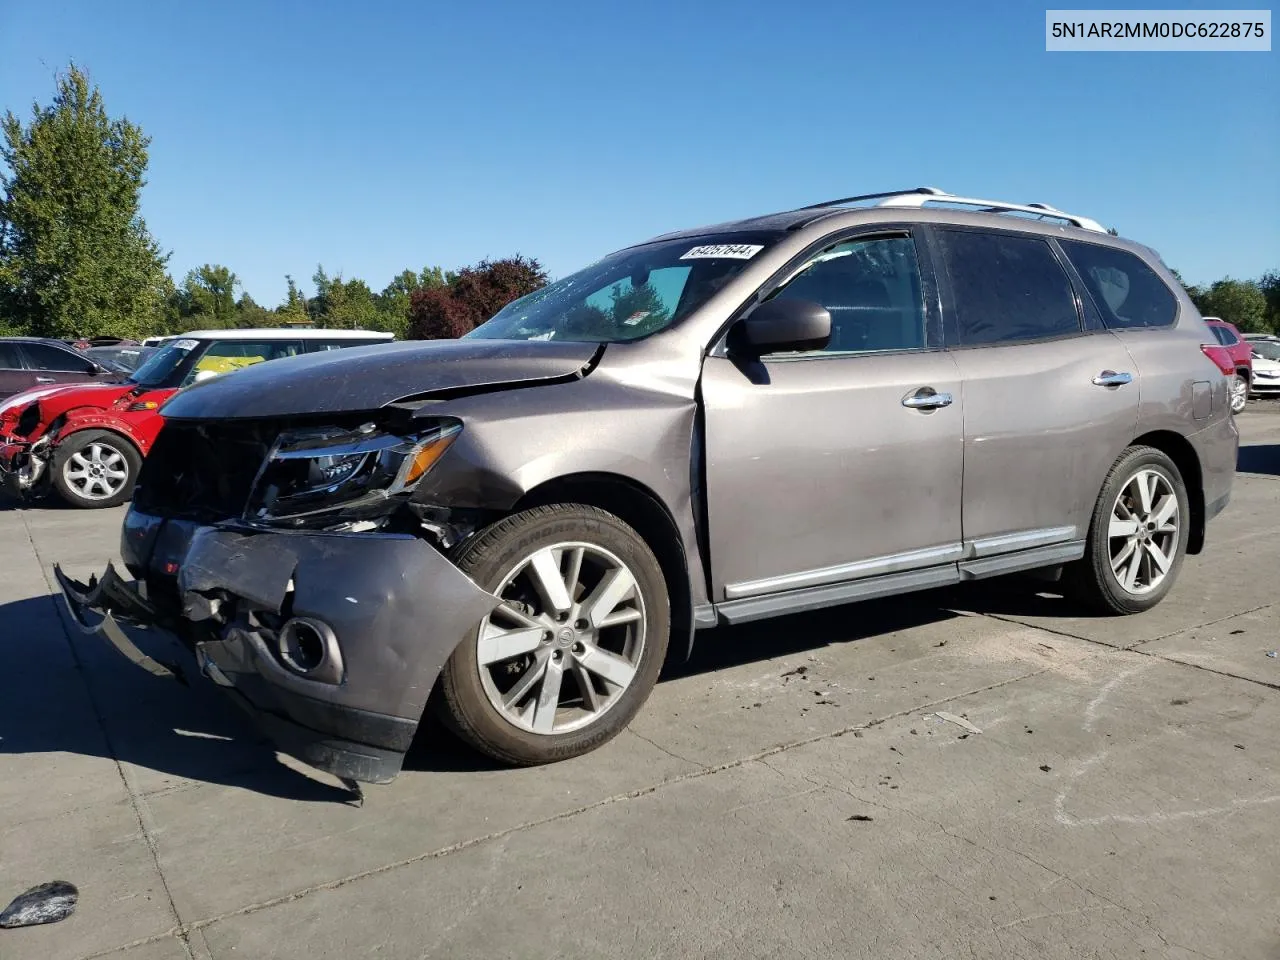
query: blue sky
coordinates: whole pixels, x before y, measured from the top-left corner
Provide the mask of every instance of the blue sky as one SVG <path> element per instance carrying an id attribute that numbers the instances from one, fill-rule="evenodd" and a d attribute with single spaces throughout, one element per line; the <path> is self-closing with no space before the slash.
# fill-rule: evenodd
<path id="1" fill-rule="evenodd" d="M 1043 4 L 808 2 L 787 5 L 655 0 L 642 4 L 579 3 L 277 0 L 172 3 L 0 0 L 0 104 L 23 112 L 52 95 L 54 72 L 73 59 L 91 72 L 113 114 L 125 114 L 154 138 L 143 212 L 177 276 L 205 261 L 227 264 L 259 302 L 273 304 L 283 296 L 286 272 L 308 285 L 317 263 L 381 289 L 401 268 L 437 264 L 450 267 L 517 252 L 539 258 L 557 276 L 612 250 L 660 232 L 862 192 L 930 184 L 957 193 L 1047 203 L 1096 218 L 1156 248 L 1192 283 L 1280 268 L 1280 53 L 1045 53 Z"/>

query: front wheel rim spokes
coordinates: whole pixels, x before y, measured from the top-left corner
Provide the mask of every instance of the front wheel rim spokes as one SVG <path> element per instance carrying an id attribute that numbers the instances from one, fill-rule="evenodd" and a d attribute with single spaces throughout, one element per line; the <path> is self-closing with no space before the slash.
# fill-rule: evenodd
<path id="1" fill-rule="evenodd" d="M 1143 595 L 1158 589 L 1170 573 L 1179 546 L 1181 514 L 1177 496 L 1171 480 L 1161 471 L 1146 469 L 1137 472 L 1123 485 L 1113 504 L 1108 527 L 1108 555 L 1112 573 L 1121 588 L 1134 595 Z"/>
<path id="2" fill-rule="evenodd" d="M 511 724 L 527 731 L 545 735 L 566 733 L 591 725 L 616 704 L 634 680 L 644 647 L 646 622 L 644 599 L 631 568 L 612 552 L 591 543 L 568 542 L 537 550 L 516 564 L 495 593 L 504 601 L 481 622 L 477 636 L 477 657 L 482 685 L 491 705 Z"/>
<path id="3" fill-rule="evenodd" d="M 67 460 L 63 468 L 63 475 L 67 482 L 80 496 L 90 500 L 102 500 L 111 497 L 122 488 L 128 477 L 127 462 L 120 451 L 106 444 L 95 442 L 72 454 Z"/>

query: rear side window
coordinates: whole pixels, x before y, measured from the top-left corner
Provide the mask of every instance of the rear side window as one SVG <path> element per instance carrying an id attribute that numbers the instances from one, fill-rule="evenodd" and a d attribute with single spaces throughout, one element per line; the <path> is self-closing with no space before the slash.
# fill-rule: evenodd
<path id="1" fill-rule="evenodd" d="M 1211 325 L 1210 328 L 1216 339 L 1224 346 L 1233 346 L 1239 342 L 1238 339 L 1229 328 L 1215 325 Z"/>
<path id="2" fill-rule="evenodd" d="M 1102 314 L 1105 325 L 1110 328 L 1136 328 L 1169 326 L 1175 321 L 1178 303 L 1173 293 L 1153 270 L 1139 257 L 1127 251 L 1080 241 L 1060 241 L 1062 247 L 1077 270 Z"/>
<path id="3" fill-rule="evenodd" d="M 0 342 L 0 369 L 22 369 L 23 365 L 20 358 L 16 344 L 10 343 Z"/>
<path id="4" fill-rule="evenodd" d="M 348 339 L 333 340 L 303 340 L 304 348 L 309 352 L 324 352 L 351 347 L 372 345 L 393 342 L 385 339 Z"/>
<path id="5" fill-rule="evenodd" d="M 939 234 L 950 278 L 961 346 L 998 344 L 1060 337 L 1080 333 L 1081 327 L 1075 298 L 1069 278 L 1046 240 L 1035 237 L 965 231 L 941 230 Z"/>
<path id="6" fill-rule="evenodd" d="M 26 343 L 23 348 L 29 364 L 33 369 L 54 372 L 86 372 L 89 366 L 89 361 L 81 355 L 70 350 L 63 350 L 46 344 Z"/>

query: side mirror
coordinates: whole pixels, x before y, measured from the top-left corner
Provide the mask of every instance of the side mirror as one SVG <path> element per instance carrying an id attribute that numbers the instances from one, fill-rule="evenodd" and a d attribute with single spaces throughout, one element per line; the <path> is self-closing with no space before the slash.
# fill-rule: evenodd
<path id="1" fill-rule="evenodd" d="M 193 383 L 199 383 L 213 378 L 219 375 L 217 371 L 205 369 L 197 372 L 193 380 Z"/>
<path id="2" fill-rule="evenodd" d="M 762 303 L 739 324 L 740 333 L 734 346 L 741 351 L 757 357 L 774 352 L 824 349 L 829 343 L 832 331 L 831 315 L 825 307 L 811 300 L 775 299 Z"/>

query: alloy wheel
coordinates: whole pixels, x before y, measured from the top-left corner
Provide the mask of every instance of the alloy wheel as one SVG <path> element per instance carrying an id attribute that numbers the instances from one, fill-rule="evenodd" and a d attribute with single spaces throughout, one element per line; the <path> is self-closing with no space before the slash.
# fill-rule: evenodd
<path id="1" fill-rule="evenodd" d="M 1180 514 L 1177 495 L 1171 481 L 1162 471 L 1143 469 L 1134 474 L 1122 488 L 1113 505 L 1108 529 L 1110 565 L 1112 572 L 1122 589 L 1131 594 L 1142 595 L 1157 589 L 1167 576 L 1177 555 L 1180 533 Z"/>
<path id="2" fill-rule="evenodd" d="M 1232 380 L 1231 385 L 1230 404 L 1232 413 L 1238 413 L 1244 410 L 1247 404 L 1249 389 L 1247 380 L 1237 374 Z"/>
<path id="3" fill-rule="evenodd" d="M 106 443 L 94 442 L 69 456 L 63 466 L 63 477 L 69 487 L 86 500 L 95 501 L 108 499 L 118 494 L 128 480 L 129 472 L 127 460 L 119 450 Z"/>
<path id="4" fill-rule="evenodd" d="M 546 735 L 567 733 L 591 725 L 618 702 L 635 677 L 645 645 L 646 617 L 644 599 L 633 573 L 619 557 L 604 548 L 584 542 L 568 542 L 542 548 L 517 563 L 494 592 L 503 602 L 481 622 L 477 638 L 477 656 L 483 689 L 491 705 L 510 723 L 529 732 Z"/>

